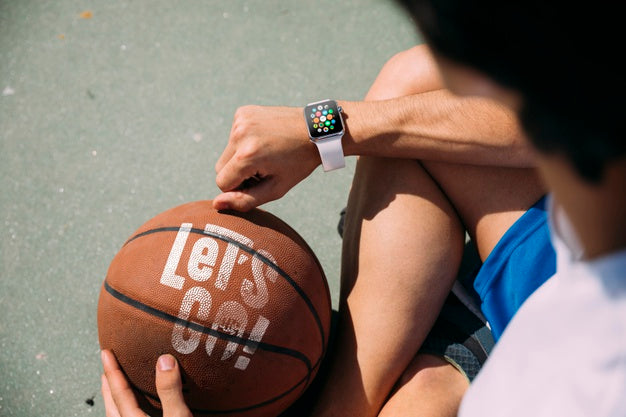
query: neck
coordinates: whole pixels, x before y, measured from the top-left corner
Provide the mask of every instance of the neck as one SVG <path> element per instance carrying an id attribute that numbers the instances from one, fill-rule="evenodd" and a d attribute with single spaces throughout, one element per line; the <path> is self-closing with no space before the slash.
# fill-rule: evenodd
<path id="1" fill-rule="evenodd" d="M 608 166 L 600 184 L 591 184 L 580 179 L 569 168 L 567 172 L 561 172 L 558 186 L 553 187 L 555 200 L 562 206 L 574 228 L 584 248 L 584 258 L 593 259 L 626 248 L 626 162 L 622 158 L 622 163 L 615 163 Z"/>

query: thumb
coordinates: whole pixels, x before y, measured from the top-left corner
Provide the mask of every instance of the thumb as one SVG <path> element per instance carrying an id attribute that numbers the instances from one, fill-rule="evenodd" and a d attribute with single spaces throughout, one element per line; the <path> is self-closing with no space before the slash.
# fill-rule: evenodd
<path id="1" fill-rule="evenodd" d="M 163 417 L 192 417 L 190 410 L 186 405 L 182 393 L 182 383 L 179 366 L 176 360 L 172 355 L 165 354 L 160 356 L 157 362 L 156 373 L 156 384 L 157 392 L 163 408 Z"/>
<path id="2" fill-rule="evenodd" d="M 213 207 L 217 210 L 225 210 L 229 209 L 242 212 L 246 212 L 265 203 L 275 200 L 281 197 L 284 193 L 281 194 L 277 187 L 280 185 L 275 178 L 263 178 L 249 188 L 235 191 L 226 192 L 216 196 L 213 200 Z"/>

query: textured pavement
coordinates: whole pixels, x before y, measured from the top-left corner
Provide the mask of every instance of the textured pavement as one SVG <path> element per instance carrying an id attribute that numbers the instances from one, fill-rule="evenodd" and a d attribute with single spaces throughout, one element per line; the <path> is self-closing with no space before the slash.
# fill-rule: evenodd
<path id="1" fill-rule="evenodd" d="M 410 21 L 393 2 L 380 0 L 316 1 L 85 0 L 0 0 L 0 416 L 104 416 L 99 377 L 101 372 L 96 322 L 98 292 L 110 261 L 125 239 L 140 225 L 158 213 L 182 203 L 216 196 L 214 165 L 226 143 L 234 110 L 244 104 L 300 106 L 324 98 L 355 100 L 362 98 L 386 59 L 419 41 Z M 345 204 L 355 161 L 350 158 L 347 169 L 326 174 L 319 170 L 279 201 L 263 206 L 292 225 L 313 246 L 327 274 L 336 306 L 341 243 L 336 231 L 339 211 Z"/>

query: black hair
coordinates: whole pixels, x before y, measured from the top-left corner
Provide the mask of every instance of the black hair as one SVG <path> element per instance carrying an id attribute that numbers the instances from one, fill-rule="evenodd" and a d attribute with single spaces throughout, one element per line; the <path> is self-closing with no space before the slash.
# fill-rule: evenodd
<path id="1" fill-rule="evenodd" d="M 618 10 L 620 3 L 597 0 L 592 3 L 543 0 L 486 0 L 482 1 L 462 0 L 396 0 L 405 7 L 416 21 L 421 32 L 435 53 L 483 72 L 499 84 L 515 90 L 521 94 L 523 101 L 519 114 L 521 124 L 535 147 L 545 153 L 562 153 L 569 159 L 581 177 L 592 182 L 601 181 L 606 163 L 626 155 L 625 118 L 625 86 L 626 72 L 619 58 L 624 48 L 623 14 Z"/>

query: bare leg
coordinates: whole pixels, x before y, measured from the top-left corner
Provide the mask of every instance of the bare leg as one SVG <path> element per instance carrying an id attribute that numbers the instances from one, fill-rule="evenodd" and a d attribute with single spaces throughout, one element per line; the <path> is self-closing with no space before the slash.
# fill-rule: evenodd
<path id="1" fill-rule="evenodd" d="M 426 354 L 418 354 L 402 376 L 378 417 L 397 417 L 418 415 L 423 416 L 457 416 L 460 400 L 467 388 L 467 381 L 463 378 L 459 378 L 460 373 L 442 358 Z"/>
<path id="2" fill-rule="evenodd" d="M 340 322 L 337 338 L 337 350 L 333 352 L 329 379 L 314 414 L 318 416 L 359 416 L 400 415 L 409 410 L 425 415 L 442 416 L 455 412 L 468 382 L 457 370 L 440 359 L 416 354 L 431 327 L 456 276 L 461 258 L 465 227 L 472 233 L 483 259 L 507 229 L 541 194 L 541 189 L 530 171 L 429 163 L 408 160 L 361 157 L 358 163 L 348 205 L 344 236 Z M 432 65 L 420 65 L 430 58 L 422 48 L 415 48 L 396 56 L 383 68 L 366 99 L 373 100 L 420 93 L 439 85 L 427 71 L 420 76 L 419 69 L 432 69 Z M 415 68 L 410 82 L 402 84 L 398 75 L 404 69 Z M 424 395 L 426 389 L 438 396 Z"/>
<path id="3" fill-rule="evenodd" d="M 345 227 L 342 272 L 341 317 L 334 359 L 326 391 L 318 405 L 315 415 L 368 416 L 376 415 L 399 378 L 407 368 L 433 323 L 455 277 L 462 254 L 464 230 L 454 209 L 439 187 L 417 161 L 361 157 L 359 161 L 349 200 Z M 367 96 L 368 100 L 383 99 L 436 89 L 441 85 L 437 80 L 433 81 L 431 59 L 425 48 L 414 48 L 395 56 L 386 64 Z M 411 84 L 397 83 L 402 68 L 412 68 Z M 454 367 L 446 365 L 453 378 L 459 378 L 461 386 L 467 383 Z"/>
<path id="4" fill-rule="evenodd" d="M 324 415 L 342 415 L 368 416 L 376 415 L 393 386 L 409 364 L 432 325 L 454 280 L 463 250 L 463 229 L 450 204 L 416 160 L 392 160 L 362 157 L 359 161 L 348 205 L 344 236 L 344 252 L 340 317 L 334 362 L 328 387 L 333 391 L 329 403 L 319 402 L 320 410 L 324 410 Z M 421 214 L 416 216 L 406 216 L 407 212 Z"/>

